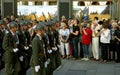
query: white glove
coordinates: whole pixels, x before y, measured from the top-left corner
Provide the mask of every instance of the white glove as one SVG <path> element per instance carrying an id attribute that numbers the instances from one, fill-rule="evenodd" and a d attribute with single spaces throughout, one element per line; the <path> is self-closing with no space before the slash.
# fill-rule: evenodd
<path id="1" fill-rule="evenodd" d="M 30 47 L 32 47 L 31 43 L 29 46 Z"/>
<path id="2" fill-rule="evenodd" d="M 52 52 L 52 50 L 48 50 L 48 53 L 51 54 Z"/>
<path id="3" fill-rule="evenodd" d="M 27 50 L 30 48 L 28 46 L 24 46 L 24 49 Z"/>
<path id="4" fill-rule="evenodd" d="M 16 53 L 18 50 L 18 48 L 14 48 L 13 51 Z"/>
<path id="5" fill-rule="evenodd" d="M 47 64 L 51 63 L 50 62 L 50 59 L 47 59 Z"/>
<path id="6" fill-rule="evenodd" d="M 57 51 L 57 47 L 54 47 L 55 51 Z"/>
<path id="7" fill-rule="evenodd" d="M 23 61 L 23 58 L 25 57 L 22 56 L 18 58 L 21 60 L 19 61 Z"/>
<path id="8" fill-rule="evenodd" d="M 35 72 L 38 72 L 40 70 L 40 66 L 38 65 L 39 66 L 35 66 Z"/>
<path id="9" fill-rule="evenodd" d="M 18 45 L 19 43 L 19 41 L 15 43 Z"/>
<path id="10" fill-rule="evenodd" d="M 47 62 L 47 60 L 44 64 L 45 66 L 46 69 L 48 64 Z"/>
<path id="11" fill-rule="evenodd" d="M 52 47 L 52 50 L 57 51 L 57 47 Z"/>

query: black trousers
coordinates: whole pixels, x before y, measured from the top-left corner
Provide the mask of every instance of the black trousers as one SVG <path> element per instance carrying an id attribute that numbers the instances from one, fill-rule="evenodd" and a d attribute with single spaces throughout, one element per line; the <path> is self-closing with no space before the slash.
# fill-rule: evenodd
<path id="1" fill-rule="evenodd" d="M 101 58 L 104 60 L 108 60 L 108 57 L 109 45 L 108 43 L 101 43 Z"/>
<path id="2" fill-rule="evenodd" d="M 114 40 L 111 40 L 109 47 L 109 60 L 115 60 L 115 56 L 116 48 L 116 42 L 115 44 Z"/>
<path id="3" fill-rule="evenodd" d="M 120 63 L 120 43 L 118 43 L 117 45 L 116 43 L 116 47 L 117 55 L 117 59 Z"/>

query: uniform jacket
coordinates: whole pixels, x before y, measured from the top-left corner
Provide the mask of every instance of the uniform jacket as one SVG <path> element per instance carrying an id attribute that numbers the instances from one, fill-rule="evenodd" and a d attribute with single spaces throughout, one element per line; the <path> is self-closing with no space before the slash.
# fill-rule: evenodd
<path id="1" fill-rule="evenodd" d="M 0 60 L 4 52 L 4 49 L 2 48 L 2 44 L 5 33 L 0 30 L 0 56 L 1 54 L 0 58 Z"/>
<path id="2" fill-rule="evenodd" d="M 17 55 L 14 51 L 13 53 L 13 49 L 16 48 L 17 48 L 15 37 L 14 37 L 10 32 L 6 34 L 3 40 L 2 46 L 5 51 L 5 53 L 4 57 L 5 55 L 4 59 L 6 63 L 12 63 L 16 61 Z"/>
<path id="3" fill-rule="evenodd" d="M 36 35 L 32 41 L 32 53 L 31 62 L 31 66 L 38 66 L 38 65 L 43 66 L 45 65 L 39 65 L 42 63 L 40 62 L 44 62 L 44 55 L 45 57 L 44 53 L 43 42 L 43 40 L 41 39 Z"/>

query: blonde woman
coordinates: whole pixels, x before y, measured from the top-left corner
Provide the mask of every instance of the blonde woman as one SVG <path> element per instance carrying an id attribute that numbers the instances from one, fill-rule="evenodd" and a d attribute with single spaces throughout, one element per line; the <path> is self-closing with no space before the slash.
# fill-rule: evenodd
<path id="1" fill-rule="evenodd" d="M 67 29 L 67 24 L 63 22 L 61 22 L 62 29 L 60 29 L 60 34 L 61 46 L 61 50 L 63 60 L 65 57 L 65 51 L 66 49 L 66 53 L 68 59 L 70 53 L 69 50 L 69 42 L 68 41 L 70 32 L 68 28 Z"/>

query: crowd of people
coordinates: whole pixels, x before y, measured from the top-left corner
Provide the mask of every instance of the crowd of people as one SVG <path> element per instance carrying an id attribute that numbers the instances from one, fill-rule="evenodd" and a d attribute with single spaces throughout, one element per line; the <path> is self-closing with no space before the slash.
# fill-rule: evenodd
<path id="1" fill-rule="evenodd" d="M 110 61 L 120 62 L 119 50 L 120 44 L 120 21 L 115 19 L 116 20 L 108 19 L 99 20 L 98 17 L 94 17 L 94 19 L 91 23 L 88 18 L 89 17 L 84 17 L 81 23 L 76 19 L 71 19 L 73 18 L 68 19 L 68 21 L 66 22 L 66 19 L 63 20 L 64 23 L 66 23 L 66 29 L 65 29 L 63 24 L 63 28 L 64 32 L 60 30 L 61 34 L 64 36 L 69 36 L 69 42 L 61 42 L 65 44 L 64 45 L 66 51 L 65 51 L 67 56 L 70 55 L 70 58 L 74 59 L 78 59 L 80 57 L 81 60 L 87 61 L 91 59 L 97 61 L 105 62 Z M 62 52 L 63 59 L 65 58 L 64 49 L 61 49 Z M 67 48 L 66 44 L 69 43 L 68 47 Z M 60 40 L 63 40 L 63 38 L 60 38 Z M 60 47 L 62 48 L 64 46 Z M 62 27 L 62 22 L 61 25 Z M 66 32 L 68 33 L 65 33 Z"/>
<path id="2" fill-rule="evenodd" d="M 99 21 L 98 17 L 94 17 L 94 21 L 90 22 L 88 18 L 84 17 L 81 23 L 78 19 L 71 19 L 73 18 L 66 19 L 65 16 L 62 16 L 61 21 L 55 20 L 57 19 L 52 19 L 48 21 L 43 21 L 45 22 L 35 20 L 31 21 L 32 20 L 23 20 L 25 19 L 19 20 L 21 19 L 15 18 L 13 15 L 9 18 L 5 18 L 2 20 L 0 20 L 0 69 L 6 68 L 5 69 L 5 75 L 26 75 L 27 70 L 31 67 L 32 69 L 32 75 L 53 75 L 53 71 L 57 69 L 61 64 L 61 58 L 64 59 L 68 59 L 81 60 L 85 61 L 92 60 L 104 62 L 111 61 L 120 62 L 120 50 L 119 52 L 120 46 L 120 21 L 108 19 L 109 20 L 101 20 Z"/>

